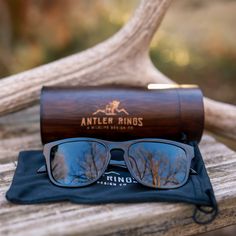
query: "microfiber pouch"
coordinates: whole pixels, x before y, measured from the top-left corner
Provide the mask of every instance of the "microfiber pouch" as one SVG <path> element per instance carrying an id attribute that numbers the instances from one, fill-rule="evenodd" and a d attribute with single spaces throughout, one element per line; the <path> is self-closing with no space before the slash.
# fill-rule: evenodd
<path id="1" fill-rule="evenodd" d="M 18 162 L 14 177 L 10 188 L 6 194 L 6 198 L 13 203 L 22 204 L 29 204 L 64 201 L 70 201 L 75 203 L 84 204 L 119 203 L 157 202 L 181 202 L 190 203 L 196 205 L 193 215 L 195 222 L 203 224 L 212 221 L 217 214 L 217 205 L 212 187 L 203 162 L 200 152 L 196 143 L 194 143 L 195 155 L 191 166 L 197 173 L 197 175 L 190 175 L 186 184 L 180 188 L 167 190 L 158 190 L 143 186 L 135 181 L 130 175 L 128 170 L 118 167 L 110 166 L 101 178 L 96 183 L 86 187 L 78 188 L 65 188 L 56 186 L 51 183 L 46 173 L 37 174 L 37 170 L 46 163 L 42 151 L 24 151 L 19 154 Z M 112 158 L 117 159 L 123 158 L 119 152 L 112 154 Z"/>

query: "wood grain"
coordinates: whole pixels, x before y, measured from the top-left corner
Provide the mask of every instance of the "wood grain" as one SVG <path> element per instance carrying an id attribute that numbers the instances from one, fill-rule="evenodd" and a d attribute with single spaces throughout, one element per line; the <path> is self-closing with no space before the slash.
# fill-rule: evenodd
<path id="1" fill-rule="evenodd" d="M 0 235 L 101 235 L 149 235 L 153 234 L 162 235 L 191 235 L 212 230 L 236 223 L 236 153 L 228 148 L 224 145 L 217 142 L 210 136 L 205 134 L 200 144 L 200 148 L 206 164 L 208 173 L 209 173 L 220 209 L 220 213 L 216 220 L 209 225 L 201 226 L 194 223 L 191 217 L 193 212 L 193 206 L 185 204 L 151 203 L 135 204 L 116 204 L 94 205 L 79 205 L 66 202 L 51 204 L 17 205 L 8 202 L 5 198 L 5 194 L 11 182 L 15 168 L 18 151 L 24 148 L 29 149 L 37 149 L 41 147 L 39 135 L 39 128 L 37 128 L 38 116 L 35 112 L 38 111 L 38 107 L 0 119 L 0 127 L 4 127 L 5 133 L 1 141 L 0 150 L 2 154 L 0 156 Z M 27 132 L 22 133 L 18 132 L 27 126 Z"/>
<path id="2" fill-rule="evenodd" d="M 41 134 L 43 143 L 51 142 L 60 139 L 76 137 L 91 137 L 110 140 L 127 140 L 147 137 L 152 138 L 174 139 L 180 141 L 184 133 L 188 141 L 199 141 L 202 135 L 204 126 L 204 118 L 203 97 L 200 89 L 196 87 L 180 88 L 158 89 L 148 90 L 144 88 L 130 87 L 121 88 L 107 87 L 96 87 L 89 87 L 80 88 L 70 87 L 45 87 L 42 92 L 40 101 L 41 107 L 40 111 L 41 115 Z"/>

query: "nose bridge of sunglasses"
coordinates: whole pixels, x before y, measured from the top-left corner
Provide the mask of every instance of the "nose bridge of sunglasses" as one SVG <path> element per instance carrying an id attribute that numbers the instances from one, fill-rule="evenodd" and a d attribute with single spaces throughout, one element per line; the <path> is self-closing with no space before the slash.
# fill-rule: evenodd
<path id="1" fill-rule="evenodd" d="M 125 150 L 124 150 L 120 148 L 112 148 L 114 149 L 110 149 L 111 159 L 112 160 L 124 160 Z"/>
<path id="2" fill-rule="evenodd" d="M 128 148 L 130 146 L 129 142 L 112 142 L 108 144 L 109 149 L 112 150 L 117 150 L 119 149 L 124 151 L 125 152 Z"/>
<path id="3" fill-rule="evenodd" d="M 110 152 L 111 158 L 112 159 L 113 159 L 119 156 L 119 160 L 122 159 L 123 161 L 124 155 L 126 155 L 127 154 L 129 145 L 127 144 L 129 143 L 123 142 L 111 142 L 107 144 L 108 151 Z"/>
<path id="4" fill-rule="evenodd" d="M 124 168 L 126 169 L 127 168 L 126 164 L 124 160 L 124 156 L 125 152 L 123 149 L 115 148 L 110 150 L 111 158 L 109 164 L 110 166 L 114 166 Z"/>

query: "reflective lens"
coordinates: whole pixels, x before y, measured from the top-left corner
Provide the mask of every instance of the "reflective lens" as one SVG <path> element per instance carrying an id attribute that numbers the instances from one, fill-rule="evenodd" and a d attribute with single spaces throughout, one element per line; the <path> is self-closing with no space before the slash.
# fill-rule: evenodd
<path id="1" fill-rule="evenodd" d="M 128 153 L 129 155 L 128 159 L 133 173 L 138 180 L 145 185 L 154 187 L 159 188 L 168 188 L 177 187 L 183 184 L 186 178 L 188 172 L 187 159 L 185 151 L 182 148 L 169 144 L 150 142 L 140 142 L 134 144 L 130 146 Z"/>
<path id="2" fill-rule="evenodd" d="M 104 145 L 97 142 L 89 141 L 78 141 L 74 142 L 63 143 L 53 147 L 50 154 L 51 168 L 52 177 L 53 177 L 55 181 L 61 184 L 71 186 L 82 186 L 91 183 L 101 176 L 106 164 L 107 158 L 107 154 L 106 149 Z"/>

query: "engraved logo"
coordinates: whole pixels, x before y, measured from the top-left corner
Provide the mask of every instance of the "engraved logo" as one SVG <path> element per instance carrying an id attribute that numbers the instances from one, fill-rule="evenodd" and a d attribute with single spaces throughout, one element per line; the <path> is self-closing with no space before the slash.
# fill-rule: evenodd
<path id="1" fill-rule="evenodd" d="M 116 100 L 113 100 L 113 101 L 107 104 L 104 109 L 99 109 L 92 114 L 95 115 L 101 113 L 107 115 L 113 116 L 118 114 L 123 113 L 127 115 L 129 115 L 129 113 L 123 108 L 119 108 L 120 104 L 120 101 Z"/>
<path id="2" fill-rule="evenodd" d="M 91 114 L 91 116 L 87 117 L 82 117 L 81 122 L 81 127 L 85 127 L 87 129 L 91 129 L 96 130 L 100 129 L 113 130 L 133 130 L 135 126 L 136 127 L 142 127 L 143 125 L 143 117 L 134 116 L 130 115 L 128 111 L 122 106 L 120 101 L 118 100 L 112 100 L 105 105 L 101 107 Z"/>

